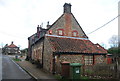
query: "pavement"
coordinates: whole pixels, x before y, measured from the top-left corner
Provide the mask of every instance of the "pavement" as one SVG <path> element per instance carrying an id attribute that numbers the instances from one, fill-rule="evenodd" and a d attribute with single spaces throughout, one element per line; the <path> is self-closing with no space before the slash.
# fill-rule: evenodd
<path id="1" fill-rule="evenodd" d="M 31 62 L 23 60 L 23 57 L 22 59 L 21 57 L 22 61 L 16 61 L 16 63 L 20 66 L 27 72 L 36 79 L 54 79 L 55 80 L 54 76 L 53 75 L 49 73 L 44 71 L 43 69 L 39 68 L 38 69 L 36 64 L 32 64 Z"/>

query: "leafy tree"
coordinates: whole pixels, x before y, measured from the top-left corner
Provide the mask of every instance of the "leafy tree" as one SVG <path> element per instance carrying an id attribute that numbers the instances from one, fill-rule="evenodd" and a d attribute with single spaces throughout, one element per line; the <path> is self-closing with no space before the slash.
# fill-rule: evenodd
<path id="1" fill-rule="evenodd" d="M 26 49 L 21 50 L 22 55 L 23 54 L 27 54 L 28 52 L 28 48 L 24 48 Z"/>
<path id="2" fill-rule="evenodd" d="M 114 47 L 108 49 L 108 53 L 113 54 L 117 54 L 119 49 Z"/>

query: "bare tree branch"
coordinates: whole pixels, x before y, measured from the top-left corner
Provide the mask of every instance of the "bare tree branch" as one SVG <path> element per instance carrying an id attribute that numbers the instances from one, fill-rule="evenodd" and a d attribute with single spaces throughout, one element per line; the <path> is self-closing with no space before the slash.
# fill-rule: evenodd
<path id="1" fill-rule="evenodd" d="M 110 43 L 111 47 L 118 47 L 118 42 L 119 44 L 118 40 L 118 36 L 117 35 L 113 35 L 109 40 L 109 45 Z"/>

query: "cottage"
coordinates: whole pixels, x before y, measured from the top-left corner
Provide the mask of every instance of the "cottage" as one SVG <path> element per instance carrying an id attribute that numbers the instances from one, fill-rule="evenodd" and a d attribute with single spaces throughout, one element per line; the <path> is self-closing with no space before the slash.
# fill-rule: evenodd
<path id="1" fill-rule="evenodd" d="M 4 54 L 9 55 L 15 55 L 20 53 L 19 47 L 16 46 L 13 42 L 13 40 L 10 45 L 6 44 L 3 49 Z"/>
<path id="2" fill-rule="evenodd" d="M 65 3 L 63 7 L 64 9 L 63 14 L 51 25 L 50 26 L 48 21 L 47 29 L 44 29 L 38 26 L 37 29 L 37 33 L 34 34 L 28 38 L 29 45 L 28 46 L 28 59 L 32 61 L 32 62 L 36 62 L 40 64 L 44 69 L 52 73 L 57 73 L 61 74 L 61 63 L 63 62 L 76 63 L 80 63 L 86 66 L 92 66 L 96 64 L 106 63 L 106 58 L 107 50 L 106 50 L 101 46 L 98 44 L 94 44 L 90 41 L 78 22 L 74 16 L 71 11 L 71 4 L 67 3 Z"/>

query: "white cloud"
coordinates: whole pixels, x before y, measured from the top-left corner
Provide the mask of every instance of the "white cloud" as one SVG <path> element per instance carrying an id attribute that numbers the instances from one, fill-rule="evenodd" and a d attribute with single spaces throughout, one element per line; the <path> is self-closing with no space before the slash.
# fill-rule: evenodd
<path id="1" fill-rule="evenodd" d="M 43 23 L 44 28 L 45 27 L 47 23 L 47 21 L 50 21 L 50 24 L 54 23 L 62 14 L 63 12 L 63 5 L 65 2 L 73 4 L 72 5 L 72 12 L 82 27 L 86 34 L 87 33 L 88 33 L 99 27 L 107 22 L 116 16 L 117 16 L 117 4 L 118 0 L 81 0 L 77 1 L 73 0 L 0 0 L 0 22 L 0 37 L 2 38 L 0 41 L 0 43 L 5 43 L 3 44 L 9 43 L 10 45 L 11 41 L 14 41 L 16 45 L 20 45 L 22 49 L 23 48 L 26 48 L 28 43 L 28 39 L 27 41 L 28 36 L 29 36 L 36 32 L 36 29 L 37 25 Z M 95 43 L 99 42 L 100 43 L 102 42 L 107 44 L 108 38 L 115 34 L 117 34 L 117 20 L 114 20 L 116 21 L 110 23 L 110 24 L 103 28 L 97 31 L 90 35 L 88 35 L 91 41 L 92 41 Z M 112 29 L 112 33 L 111 31 Z"/>

